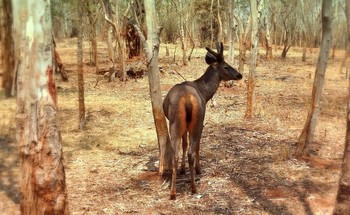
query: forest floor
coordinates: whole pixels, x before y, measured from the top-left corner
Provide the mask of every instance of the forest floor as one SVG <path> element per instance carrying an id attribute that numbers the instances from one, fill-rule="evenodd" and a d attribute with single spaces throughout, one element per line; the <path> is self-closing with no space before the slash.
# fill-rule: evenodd
<path id="1" fill-rule="evenodd" d="M 291 48 L 285 60 L 279 58 L 281 50 L 275 51 L 275 59 L 269 63 L 264 60 L 262 49 L 257 72 L 255 118 L 250 120 L 244 118 L 246 102 L 246 79 L 248 75 L 249 65 L 245 65 L 244 80 L 235 83 L 232 88 L 220 87 L 216 99 L 217 105 L 213 107 L 208 103 L 205 125 L 202 137 L 200 157 L 203 174 L 196 176 L 199 193 L 192 195 L 189 186 L 188 167 L 185 175 L 180 175 L 177 184 L 177 200 L 169 201 L 169 179 L 157 176 L 158 156 L 158 148 L 150 101 L 147 77 L 135 80 L 109 82 L 102 78 L 95 87 L 97 78 L 94 68 L 88 65 L 89 56 L 87 43 L 84 55 L 85 100 L 87 121 L 86 128 L 80 132 L 78 128 L 78 106 L 75 39 L 57 43 L 58 51 L 68 72 L 70 82 L 62 82 L 57 75 L 59 125 L 61 130 L 67 187 L 71 214 L 286 214 L 332 214 L 337 189 L 346 128 L 346 102 L 348 83 L 344 73 L 339 73 L 340 63 L 344 52 L 338 51 L 335 58 L 329 60 L 322 99 L 321 109 L 312 147 L 312 158 L 307 160 L 297 160 L 291 156 L 296 142 L 305 122 L 318 54 L 317 50 L 308 53 L 307 62 L 301 62 L 301 48 Z M 15 98 L 5 99 L 3 90 L 0 90 L 0 214 L 19 214 L 19 170 L 18 151 L 15 141 L 15 122 L 16 102 Z M 195 49 L 192 60 L 187 67 L 181 66 L 179 46 L 175 64 L 173 58 L 174 45 L 168 45 L 173 56 L 165 56 L 165 45 L 161 45 L 160 60 L 163 71 L 161 75 L 161 85 L 163 97 L 174 84 L 184 81 L 177 72 L 189 80 L 199 78 L 207 66 L 204 61 L 205 49 Z M 105 44 L 101 42 L 99 48 L 100 67 L 108 67 L 107 53 Z"/>

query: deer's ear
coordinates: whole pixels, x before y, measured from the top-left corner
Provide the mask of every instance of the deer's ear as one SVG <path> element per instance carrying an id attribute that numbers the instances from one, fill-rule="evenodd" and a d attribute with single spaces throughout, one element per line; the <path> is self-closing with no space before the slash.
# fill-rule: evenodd
<path id="1" fill-rule="evenodd" d="M 208 51 L 205 57 L 205 59 L 206 63 L 210 65 L 211 64 L 218 61 L 218 60 L 214 55 L 209 52 Z"/>

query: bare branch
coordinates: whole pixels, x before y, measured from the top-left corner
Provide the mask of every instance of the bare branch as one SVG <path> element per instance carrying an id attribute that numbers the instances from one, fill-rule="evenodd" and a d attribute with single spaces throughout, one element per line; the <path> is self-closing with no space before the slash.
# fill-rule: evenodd
<path id="1" fill-rule="evenodd" d="M 113 27 L 116 32 L 117 32 L 117 27 L 114 22 L 109 19 L 107 13 L 106 7 L 103 2 L 104 1 L 100 0 L 101 5 L 102 3 L 103 10 L 105 14 L 105 15 L 104 17 L 107 22 L 108 23 Z"/>
<path id="2" fill-rule="evenodd" d="M 146 44 L 146 39 L 142 31 L 141 30 L 139 21 L 137 17 L 136 11 L 135 10 L 134 1 L 132 0 L 131 2 L 132 6 L 133 18 L 134 22 L 132 24 L 136 30 L 141 40 L 142 44 Z"/>

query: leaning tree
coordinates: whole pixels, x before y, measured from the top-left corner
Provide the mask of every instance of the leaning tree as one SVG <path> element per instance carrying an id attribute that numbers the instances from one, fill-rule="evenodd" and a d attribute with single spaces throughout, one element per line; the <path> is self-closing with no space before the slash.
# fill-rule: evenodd
<path id="1" fill-rule="evenodd" d="M 137 30 L 143 45 L 144 51 L 146 55 L 149 85 L 152 108 L 154 120 L 155 125 L 158 139 L 159 155 L 159 173 L 163 174 L 165 170 L 171 170 L 171 161 L 172 159 L 171 154 L 170 140 L 167 126 L 165 117 L 162 106 L 162 98 L 161 94 L 159 72 L 158 59 L 160 44 L 160 38 L 161 27 L 158 26 L 157 22 L 157 18 L 154 0 L 144 0 L 145 18 L 147 29 L 147 36 L 141 30 L 140 23 L 139 23 L 135 9 L 135 5 L 133 5 L 133 10 L 135 23 L 134 25 Z"/>
<path id="2" fill-rule="evenodd" d="M 318 59 L 312 91 L 311 99 L 309 108 L 307 118 L 305 122 L 304 127 L 300 135 L 298 140 L 296 152 L 295 151 L 296 156 L 309 155 L 309 148 L 313 141 L 316 125 L 320 108 L 321 93 L 323 88 L 325 72 L 327 67 L 328 58 L 332 40 L 331 41 L 332 35 L 332 0 L 323 0 L 322 7 L 322 39 L 320 51 Z"/>

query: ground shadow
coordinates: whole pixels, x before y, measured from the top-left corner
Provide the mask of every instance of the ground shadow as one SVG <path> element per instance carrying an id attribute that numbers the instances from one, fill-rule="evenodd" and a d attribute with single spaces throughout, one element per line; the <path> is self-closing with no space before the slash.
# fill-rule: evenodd
<path id="1" fill-rule="evenodd" d="M 19 170 L 19 164 L 18 149 L 15 142 L 11 137 L 7 136 L 0 136 L 0 173 L 1 177 L 0 178 L 0 190 L 4 192 L 14 203 L 18 204 L 20 196 L 19 193 L 19 181 L 18 174 L 14 174 Z"/>
<path id="2" fill-rule="evenodd" d="M 313 215 L 312 211 L 307 199 L 308 195 L 308 191 L 322 187 L 320 189 L 326 192 L 332 188 L 326 185 L 328 184 L 316 183 L 306 178 L 295 181 L 290 178 L 284 177 L 280 174 L 269 167 L 271 163 L 276 162 L 275 153 L 278 153 L 280 147 L 287 144 L 280 140 L 273 139 L 267 132 L 228 125 L 221 125 L 217 124 L 211 126 L 203 136 L 204 141 L 209 141 L 217 138 L 218 144 L 211 144 L 209 149 L 204 145 L 210 143 L 203 143 L 203 155 L 201 159 L 204 160 L 211 165 L 215 159 L 225 159 L 222 163 L 216 167 L 219 174 L 228 174 L 230 179 L 233 183 L 243 189 L 246 195 L 255 203 L 252 203 L 270 214 L 295 214 L 285 205 L 281 204 L 277 204 L 273 200 L 275 195 L 282 195 L 283 198 L 295 198 L 302 205 L 304 213 L 308 215 Z M 228 197 L 227 201 L 234 203 L 234 199 Z M 216 154 L 220 158 L 215 158 Z M 222 154 L 225 154 L 223 158 Z M 230 208 L 225 209 L 230 210 Z"/>

